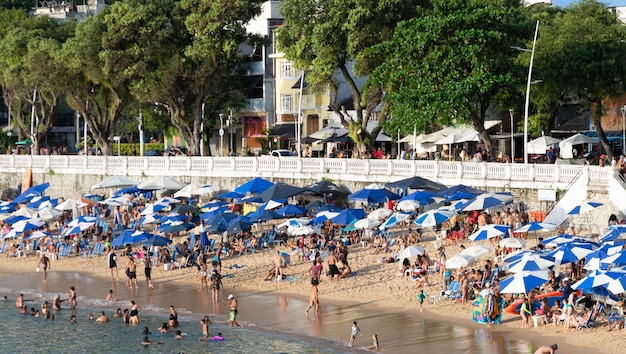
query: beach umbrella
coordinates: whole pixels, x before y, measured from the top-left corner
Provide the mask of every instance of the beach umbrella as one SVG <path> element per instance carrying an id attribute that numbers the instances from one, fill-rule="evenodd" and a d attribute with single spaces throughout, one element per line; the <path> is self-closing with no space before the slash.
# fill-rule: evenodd
<path id="1" fill-rule="evenodd" d="M 420 190 L 421 191 L 416 191 L 401 198 L 400 201 L 412 200 L 417 202 L 421 205 L 426 205 L 434 202 L 434 198 L 436 197 L 436 194 L 431 192 Z"/>
<path id="2" fill-rule="evenodd" d="M 1 201 L 0 204 L 0 213 L 11 213 L 15 211 L 16 209 L 17 204 L 13 203 L 14 202 Z"/>
<path id="3" fill-rule="evenodd" d="M 316 211 L 326 205 L 325 203 L 318 199 L 318 200 L 313 201 L 305 205 L 305 208 L 309 211 L 315 212 Z"/>
<path id="4" fill-rule="evenodd" d="M 386 188 L 394 188 L 406 190 L 409 189 L 414 189 L 427 191 L 432 192 L 442 190 L 448 188 L 444 185 L 419 176 L 413 176 L 408 178 L 384 184 Z"/>
<path id="5" fill-rule="evenodd" d="M 366 218 L 355 221 L 354 226 L 357 229 L 367 229 L 375 227 L 380 225 L 381 223 L 380 221 L 376 219 L 372 219 L 368 217 Z"/>
<path id="6" fill-rule="evenodd" d="M 237 192 L 231 191 L 229 192 L 224 193 L 217 195 L 218 200 L 219 199 L 239 199 L 244 197 L 246 195 Z"/>
<path id="7" fill-rule="evenodd" d="M 48 221 L 55 220 L 64 213 L 61 212 L 52 208 L 43 208 L 45 209 L 41 209 L 37 212 L 36 216 L 45 221 Z"/>
<path id="8" fill-rule="evenodd" d="M 595 288 L 600 286 L 605 285 L 612 281 L 621 277 L 625 276 L 626 274 L 623 270 L 594 270 L 587 273 L 587 275 L 572 285 L 572 289 L 576 290 L 581 289 L 588 289 Z"/>
<path id="9" fill-rule="evenodd" d="M 409 212 L 414 211 L 420 207 L 421 206 L 419 202 L 415 200 L 402 200 L 396 205 L 396 209 L 401 211 L 405 211 Z"/>
<path id="10" fill-rule="evenodd" d="M 49 201 L 52 199 L 48 196 L 34 196 L 26 206 L 27 207 L 33 209 L 39 209 L 43 202 Z"/>
<path id="11" fill-rule="evenodd" d="M 513 262 L 509 264 L 508 269 L 509 273 L 510 272 L 516 273 L 524 271 L 533 271 L 546 269 L 554 265 L 554 261 L 548 259 L 534 254 L 524 254 L 520 259 Z"/>
<path id="12" fill-rule="evenodd" d="M 117 188 L 137 186 L 140 182 L 125 177 L 117 176 L 112 176 L 97 184 L 91 187 L 91 189 Z"/>
<path id="13" fill-rule="evenodd" d="M 600 262 L 608 256 L 603 250 L 597 250 L 587 255 L 583 268 L 587 270 L 595 270 L 604 269 L 604 270 L 608 269 L 608 264 Z"/>
<path id="14" fill-rule="evenodd" d="M 448 269 L 456 269 L 464 267 L 466 267 L 474 261 L 474 258 L 470 256 L 456 255 L 446 260 L 445 267 Z"/>
<path id="15" fill-rule="evenodd" d="M 13 216 L 23 216 L 28 218 L 32 218 L 36 216 L 37 211 L 33 209 L 25 207 L 23 207 L 12 213 Z"/>
<path id="16" fill-rule="evenodd" d="M 54 235 L 53 234 L 46 232 L 38 230 L 36 231 L 35 231 L 25 237 L 24 238 L 25 242 L 27 240 L 38 239 L 46 237 L 50 237 Z"/>
<path id="17" fill-rule="evenodd" d="M 456 210 L 459 210 L 461 206 L 467 202 L 468 201 L 476 197 L 476 194 L 469 193 L 465 192 L 457 192 L 447 197 L 437 197 L 441 202 L 445 203 L 457 201 L 463 202 L 456 206 Z"/>
<path id="18" fill-rule="evenodd" d="M 350 191 L 346 187 L 337 185 L 327 180 L 322 180 L 324 181 L 317 182 L 306 187 L 309 190 L 321 195 L 333 194 L 334 195 L 349 195 Z"/>
<path id="19" fill-rule="evenodd" d="M 310 222 L 308 218 L 292 218 L 287 220 L 276 226 L 276 230 L 284 227 L 292 227 L 290 226 L 297 227 L 301 227 L 310 224 Z"/>
<path id="20" fill-rule="evenodd" d="M 339 215 L 341 211 L 324 211 L 322 212 L 318 212 L 318 213 L 311 221 L 311 223 L 315 225 L 320 224 Z"/>
<path id="21" fill-rule="evenodd" d="M 16 238 L 22 233 L 12 229 L 10 230 L 0 238 L 4 239 L 11 239 Z"/>
<path id="22" fill-rule="evenodd" d="M 259 197 L 265 202 L 272 200 L 288 199 L 296 195 L 298 195 L 308 191 L 306 188 L 299 187 L 284 183 L 277 183 L 266 189 L 266 190 L 259 194 Z"/>
<path id="23" fill-rule="evenodd" d="M 523 293 L 525 294 L 549 281 L 549 276 L 547 270 L 540 270 L 538 271 L 524 271 L 516 273 L 500 281 L 500 293 Z"/>
<path id="24" fill-rule="evenodd" d="M 482 245 L 473 245 L 465 249 L 460 252 L 460 255 L 465 256 L 469 256 L 475 258 L 479 258 L 489 254 L 490 250 L 490 248 L 486 246 Z"/>
<path id="25" fill-rule="evenodd" d="M 508 237 L 508 233 L 510 229 L 510 226 L 504 225 L 489 224 L 479 228 L 478 230 L 468 237 L 470 240 L 475 241 L 483 240 L 497 237 L 501 236 Z"/>
<path id="26" fill-rule="evenodd" d="M 616 295 L 618 295 L 623 294 L 626 290 L 626 275 L 623 275 L 618 278 L 613 280 L 603 286 L 612 293 Z"/>
<path id="27" fill-rule="evenodd" d="M 542 222 L 531 222 L 518 228 L 513 231 L 515 233 L 526 233 L 532 231 L 552 231 L 556 230 L 557 226 L 555 224 Z"/>
<path id="28" fill-rule="evenodd" d="M 159 246 L 159 247 L 166 246 L 172 243 L 172 240 L 166 238 L 158 235 L 153 235 L 148 237 L 143 241 L 141 241 L 142 245 Z"/>
<path id="29" fill-rule="evenodd" d="M 289 235 L 296 236 L 304 235 L 304 236 L 316 233 L 316 231 L 312 226 L 308 225 L 304 225 L 299 227 L 295 226 L 290 226 L 287 228 L 287 232 Z"/>
<path id="30" fill-rule="evenodd" d="M 34 197 L 41 196 L 46 189 L 51 185 L 47 181 L 45 183 L 31 187 L 20 193 L 17 197 L 12 200 L 13 203 L 18 204 L 26 203 L 33 199 Z"/>
<path id="31" fill-rule="evenodd" d="M 271 220 L 280 219 L 284 218 L 284 216 L 270 210 L 264 210 L 259 213 L 260 214 L 253 215 L 255 216 L 246 215 L 251 221 L 256 222 L 262 222 Z"/>
<path id="32" fill-rule="evenodd" d="M 77 211 L 77 209 L 87 206 L 88 206 L 88 204 L 72 199 L 68 199 L 63 202 L 57 205 L 54 209 L 62 211 Z"/>
<path id="33" fill-rule="evenodd" d="M 157 223 L 163 216 L 158 214 L 149 214 L 151 215 L 146 215 L 141 217 L 140 221 L 140 225 Z"/>
<path id="34" fill-rule="evenodd" d="M 252 194 L 257 194 L 263 192 L 275 184 L 268 180 L 258 177 L 252 179 L 236 188 L 234 191 L 245 195 L 249 193 Z"/>
<path id="35" fill-rule="evenodd" d="M 205 220 L 205 223 L 209 225 L 216 224 L 222 222 L 226 222 L 226 224 L 229 224 L 231 220 L 235 219 L 238 215 L 236 213 L 230 212 L 224 212 L 215 215 Z"/>
<path id="36" fill-rule="evenodd" d="M 182 202 L 182 200 L 180 199 L 175 198 L 167 196 L 165 196 L 158 200 L 156 203 L 166 204 L 170 205 L 171 204 L 176 204 Z"/>
<path id="37" fill-rule="evenodd" d="M 402 213 L 398 213 L 396 212 L 391 216 L 382 224 L 379 227 L 380 230 L 385 230 L 397 225 L 402 222 L 409 218 L 410 218 L 411 214 Z"/>
<path id="38" fill-rule="evenodd" d="M 461 205 L 460 210 L 467 211 L 482 210 L 498 206 L 509 203 L 513 201 L 513 195 L 509 193 L 485 193 L 480 195 L 479 195 L 465 203 L 466 204 Z"/>
<path id="39" fill-rule="evenodd" d="M 186 231 L 194 227 L 195 227 L 195 225 L 191 223 L 184 223 L 180 221 L 179 221 L 168 224 L 165 224 L 158 227 L 157 230 L 163 233 L 170 233 L 181 232 Z"/>
<path id="40" fill-rule="evenodd" d="M 599 242 L 602 242 L 618 240 L 622 235 L 622 234 L 626 233 L 626 225 L 617 225 L 615 226 L 611 226 L 609 230 L 599 239 Z"/>
<path id="41" fill-rule="evenodd" d="M 460 184 L 455 186 L 439 191 L 435 193 L 438 197 L 448 198 L 457 193 L 464 193 L 467 195 L 471 195 L 472 198 L 478 195 L 482 194 L 487 193 L 486 191 L 467 186 Z M 462 198 L 457 199 L 465 199 L 466 197 Z"/>
<path id="42" fill-rule="evenodd" d="M 4 219 L 3 221 L 10 225 L 11 225 L 23 220 L 28 220 L 32 218 L 27 216 L 21 215 L 13 215 Z"/>
<path id="43" fill-rule="evenodd" d="M 500 247 L 517 249 L 526 247 L 526 243 L 522 240 L 518 238 L 506 238 L 501 240 L 500 239 L 499 245 L 502 246 Z"/>
<path id="44" fill-rule="evenodd" d="M 201 209 L 207 209 L 219 207 L 224 206 L 229 204 L 225 202 L 218 200 L 213 200 L 202 206 L 201 205 Z"/>
<path id="45" fill-rule="evenodd" d="M 621 251 L 610 255 L 607 254 L 607 256 L 599 261 L 602 263 L 606 263 L 604 264 L 613 265 L 611 264 L 617 265 L 626 264 L 626 251 Z"/>
<path id="46" fill-rule="evenodd" d="M 569 215 L 576 215 L 585 213 L 595 209 L 596 208 L 603 205 L 603 203 L 585 201 L 580 203 L 580 204 L 576 206 L 567 213 Z"/>
<path id="47" fill-rule="evenodd" d="M 369 213 L 367 216 L 368 219 L 377 220 L 383 219 L 389 217 L 393 212 L 392 210 L 385 208 L 379 208 Z"/>
<path id="48" fill-rule="evenodd" d="M 195 212 L 198 208 L 194 206 L 187 204 L 180 204 L 170 211 L 173 213 L 186 214 L 193 212 Z"/>
<path id="49" fill-rule="evenodd" d="M 592 247 L 585 247 L 575 244 L 563 244 L 553 251 L 547 255 L 555 259 L 555 265 L 559 265 L 564 264 L 575 262 L 587 256 L 588 254 L 593 252 Z"/>
<path id="50" fill-rule="evenodd" d="M 111 206 L 127 206 L 131 204 L 130 196 L 126 195 L 121 196 L 109 198 L 103 201 L 100 201 L 99 203 Z"/>
<path id="51" fill-rule="evenodd" d="M 229 223 L 227 228 L 226 231 L 231 234 L 236 234 L 240 233 L 244 231 L 250 231 L 251 229 L 251 224 L 244 220 L 240 219 L 242 217 L 237 217 L 239 218 L 234 219 Z"/>
<path id="52" fill-rule="evenodd" d="M 305 215 L 308 211 L 303 207 L 291 204 L 288 204 L 283 207 L 277 210 L 276 209 L 276 214 L 282 215 L 284 217 L 288 217 Z"/>
<path id="53" fill-rule="evenodd" d="M 623 250 L 624 244 L 626 244 L 626 240 L 621 240 L 617 241 L 607 241 L 603 243 L 597 249 L 596 247 L 595 251 L 598 251 L 606 253 L 608 257 L 609 256 L 619 252 Z"/>
<path id="54" fill-rule="evenodd" d="M 347 225 L 352 221 L 361 219 L 367 217 L 363 209 L 344 209 L 336 216 L 331 219 L 333 223 L 341 225 Z"/>
<path id="55" fill-rule="evenodd" d="M 367 186 L 363 189 L 349 195 L 348 198 L 351 201 L 365 201 L 369 203 L 380 203 L 385 202 L 389 200 L 395 200 L 400 199 L 400 196 L 376 184 L 372 184 Z"/>
<path id="56" fill-rule="evenodd" d="M 213 192 L 213 190 L 210 185 L 197 183 L 190 183 L 174 193 L 173 197 L 176 198 L 182 198 L 180 197 L 190 198 L 197 195 L 202 195 L 209 194 Z"/>
<path id="57" fill-rule="evenodd" d="M 524 250 L 520 249 L 506 255 L 503 259 L 503 263 L 512 263 L 520 259 L 521 259 L 524 254 L 535 254 L 540 256 L 541 254 L 538 253 L 527 249 Z"/>
<path id="58" fill-rule="evenodd" d="M 396 259 L 399 259 L 410 258 L 422 255 L 425 253 L 425 248 L 418 246 L 408 246 L 402 250 L 397 254 Z"/>
<path id="59" fill-rule="evenodd" d="M 572 242 L 583 242 L 587 240 L 579 236 L 574 236 L 567 234 L 562 234 L 560 235 L 556 235 L 545 239 L 541 241 L 542 244 L 547 245 L 557 246 L 562 244 L 566 244 Z"/>
<path id="60" fill-rule="evenodd" d="M 545 154 L 549 147 L 557 143 L 561 142 L 561 140 L 548 136 L 544 135 L 536 139 L 527 142 L 527 149 L 529 154 Z"/>
<path id="61" fill-rule="evenodd" d="M 151 215 L 159 212 L 169 207 L 169 205 L 164 203 L 162 204 L 158 203 L 154 204 L 150 204 L 145 205 L 147 206 L 141 210 L 140 215 L 144 216 L 147 215 Z"/>
<path id="62" fill-rule="evenodd" d="M 45 223 L 45 222 L 34 219 L 28 219 L 26 220 L 22 220 L 17 222 L 13 224 L 11 229 L 16 231 L 18 233 L 22 233 L 27 231 L 42 228 Z"/>
<path id="63" fill-rule="evenodd" d="M 210 210 L 203 213 L 199 216 L 201 220 L 207 220 L 212 218 L 218 215 L 226 213 L 226 214 L 230 214 L 230 209 L 226 206 L 222 206 L 215 208 L 211 208 Z"/>
<path id="64" fill-rule="evenodd" d="M 175 190 L 179 190 L 186 185 L 169 177 L 165 176 L 159 176 L 139 184 L 138 183 L 137 188 L 145 190 L 161 190 L 166 189 Z"/>
<path id="65" fill-rule="evenodd" d="M 162 224 L 170 224 L 176 222 L 183 222 L 189 219 L 189 216 L 187 215 L 176 213 L 171 213 L 161 218 L 161 220 L 160 220 Z"/>
<path id="66" fill-rule="evenodd" d="M 451 218 L 454 214 L 453 212 L 440 210 L 431 210 L 420 215 L 415 219 L 415 224 L 422 227 L 434 227 L 446 221 Z"/>

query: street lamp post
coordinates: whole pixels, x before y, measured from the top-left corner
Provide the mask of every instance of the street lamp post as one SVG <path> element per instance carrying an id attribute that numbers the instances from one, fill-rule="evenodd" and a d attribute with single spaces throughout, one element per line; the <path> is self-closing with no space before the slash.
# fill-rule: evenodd
<path id="1" fill-rule="evenodd" d="M 204 149 L 203 145 L 204 145 L 203 139 L 204 135 L 204 124 L 205 108 L 205 104 L 203 103 L 201 107 L 201 115 L 200 134 L 200 156 L 204 156 Z"/>
<path id="2" fill-rule="evenodd" d="M 224 156 L 223 153 L 223 138 L 224 132 L 223 127 L 224 123 L 223 120 L 224 116 L 221 112 L 219 115 L 220 121 L 220 128 L 219 132 L 220 138 L 220 147 L 219 152 L 220 150 L 220 156 Z"/>
<path id="3" fill-rule="evenodd" d="M 624 146 L 626 143 L 626 104 L 621 108 L 622 112 L 622 155 L 626 155 L 626 146 Z"/>
<path id="4" fill-rule="evenodd" d="M 510 127 L 511 131 L 510 135 L 511 155 L 511 162 L 514 163 L 515 161 L 515 156 L 514 137 L 514 113 L 513 109 L 509 109 L 510 117 Z"/>
<path id="5" fill-rule="evenodd" d="M 532 81 L 532 70 L 534 58 L 537 37 L 539 24 L 539 20 L 537 20 L 536 25 L 531 53 L 531 58 L 530 58 L 528 78 L 527 83 L 525 103 L 524 126 L 524 163 L 528 165 L 528 125 L 529 109 L 530 89 Z"/>
<path id="6" fill-rule="evenodd" d="M 233 144 L 233 121 L 232 110 L 229 110 L 229 115 L 228 119 L 227 124 L 229 131 L 229 157 L 231 154 L 231 150 L 232 152 L 232 156 L 236 155 L 235 154 L 234 152 L 235 150 Z"/>

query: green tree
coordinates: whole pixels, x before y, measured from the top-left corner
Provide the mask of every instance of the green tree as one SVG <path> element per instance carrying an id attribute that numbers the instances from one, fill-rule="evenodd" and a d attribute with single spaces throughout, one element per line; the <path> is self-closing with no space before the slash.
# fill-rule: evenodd
<path id="1" fill-rule="evenodd" d="M 61 24 L 46 17 L 40 18 L 30 18 L 25 20 L 5 34 L 0 42 L 0 83 L 3 88 L 4 99 L 22 136 L 27 135 L 32 141 L 32 148 L 36 154 L 39 150 L 39 143 L 52 129 L 55 111 L 62 97 L 62 92 L 56 83 L 63 72 L 59 67 L 54 56 L 61 48 L 62 41 L 66 39 L 64 27 L 73 27 L 72 23 Z M 33 126 L 33 135 L 29 134 Z M 32 114 L 28 111 L 32 107 Z"/>
<path id="2" fill-rule="evenodd" d="M 433 0 L 431 9 L 421 8 L 417 17 L 399 24 L 392 39 L 373 48 L 372 54 L 385 58 L 385 62 L 375 70 L 372 79 L 385 88 L 386 100 L 390 105 L 395 118 L 385 125 L 392 131 L 399 129 L 405 132 L 412 131 L 415 124 L 420 132 L 439 126 L 456 125 L 470 121 L 480 134 L 487 150 L 491 150 L 491 138 L 484 128 L 485 113 L 496 93 L 500 90 L 518 83 L 513 74 L 513 50 L 509 47 L 516 39 L 517 9 L 507 0 Z"/>
<path id="3" fill-rule="evenodd" d="M 366 128 L 374 110 L 382 101 L 383 93 L 379 86 L 372 85 L 366 94 L 361 83 L 380 62 L 380 57 L 368 53 L 368 48 L 385 40 L 390 39 L 398 22 L 415 17 L 417 6 L 428 1 L 340 0 L 322 0 L 318 1 L 298 0 L 283 0 L 281 4 L 281 12 L 285 19 L 284 24 L 278 29 L 277 40 L 279 48 L 296 67 L 306 71 L 306 80 L 314 90 L 331 89 L 333 100 L 330 107 L 340 118 L 343 125 L 348 127 L 352 137 L 362 151 L 369 144 L 372 136 L 376 137 L 381 127 L 374 130 L 371 135 L 367 134 Z M 337 92 L 341 81 L 346 83 L 352 94 L 356 117 L 349 117 L 347 110 L 338 103 Z M 387 111 L 384 107 L 379 121 L 384 122 L 387 117 Z"/>
<path id="4" fill-rule="evenodd" d="M 116 54 L 125 60 L 127 69 L 123 74 L 129 81 L 131 93 L 142 102 L 159 106 L 155 112 L 166 111 L 172 124 L 183 138 L 194 155 L 199 155 L 201 137 L 227 107 L 242 106 L 243 98 L 239 90 L 245 71 L 243 57 L 238 53 L 239 45 L 248 39 L 244 23 L 258 13 L 260 1 L 237 0 L 225 3 L 203 0 L 163 0 L 155 1 L 136 0 L 113 4 L 107 23 L 116 30 L 111 32 L 110 41 L 128 44 Z M 203 108 L 206 119 L 203 125 Z"/>
<path id="5" fill-rule="evenodd" d="M 610 96 L 624 91 L 626 80 L 626 63 L 624 56 L 626 45 L 623 41 L 626 36 L 626 29 L 613 12 L 607 9 L 605 5 L 594 0 L 583 0 L 565 9 L 566 11 L 558 13 L 549 21 L 540 25 L 540 35 L 536 45 L 535 61 L 538 77 L 544 81 L 534 89 L 538 93 L 530 96 L 540 109 L 547 109 L 551 113 L 551 117 L 555 117 L 555 107 L 565 102 L 576 100 L 593 104 L 592 119 L 601 142 L 609 157 L 613 154 L 601 121 L 604 109 L 602 101 Z"/>
<path id="6" fill-rule="evenodd" d="M 112 139 L 120 119 L 120 114 L 132 101 L 132 97 L 129 92 L 125 71 L 129 69 L 125 60 L 118 56 L 119 50 L 128 43 L 112 41 L 108 38 L 116 34 L 109 32 L 115 30 L 108 27 L 106 20 L 109 13 L 109 8 L 105 8 L 103 12 L 89 18 L 84 22 L 77 25 L 75 36 L 65 42 L 57 57 L 58 62 L 62 67 L 63 76 L 59 81 L 59 86 L 65 91 L 68 104 L 84 118 L 94 139 L 105 155 L 111 155 Z"/>

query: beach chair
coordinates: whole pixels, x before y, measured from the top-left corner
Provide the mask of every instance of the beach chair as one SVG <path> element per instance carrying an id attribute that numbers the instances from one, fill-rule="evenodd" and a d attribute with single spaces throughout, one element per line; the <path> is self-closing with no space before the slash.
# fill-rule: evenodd
<path id="1" fill-rule="evenodd" d="M 445 298 L 449 300 L 455 300 L 461 297 L 462 296 L 461 287 L 461 283 L 458 281 L 452 281 L 448 290 L 444 292 Z"/>
<path id="2" fill-rule="evenodd" d="M 68 257 L 70 254 L 73 247 L 69 244 L 66 244 L 64 249 L 61 255 L 61 256 L 66 257 Z"/>
<path id="3" fill-rule="evenodd" d="M 7 242 L 5 242 L 7 241 L 3 242 L 2 247 L 0 249 L 0 254 L 4 254 L 6 251 Z"/>
<path id="4" fill-rule="evenodd" d="M 25 246 L 24 242 L 21 242 L 18 248 L 16 256 L 19 258 L 23 256 L 25 256 Z"/>
<path id="5" fill-rule="evenodd" d="M 595 307 L 592 307 L 587 316 L 587 319 L 583 322 L 579 323 L 576 328 L 576 330 L 582 329 L 583 328 L 588 329 L 593 328 L 598 313 Z"/>
<path id="6" fill-rule="evenodd" d="M 443 230 L 436 234 L 436 237 L 434 241 L 432 241 L 435 249 L 438 249 L 446 239 L 446 235 L 447 235 L 445 230 Z"/>

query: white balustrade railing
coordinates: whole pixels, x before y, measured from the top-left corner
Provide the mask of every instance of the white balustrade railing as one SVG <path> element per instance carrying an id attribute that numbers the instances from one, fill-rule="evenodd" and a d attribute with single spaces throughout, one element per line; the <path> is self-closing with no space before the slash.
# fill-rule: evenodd
<path id="1" fill-rule="evenodd" d="M 328 176 L 333 178 L 357 181 L 390 181 L 417 175 L 437 181 L 454 183 L 473 182 L 467 184 L 480 185 L 482 181 L 490 181 L 492 186 L 504 186 L 508 184 L 539 183 L 544 186 L 567 185 L 580 175 L 581 170 L 588 169 L 588 185 L 601 188 L 608 185 L 611 171 L 610 167 L 602 167 L 588 165 L 483 163 L 439 161 L 332 159 L 289 157 L 285 158 L 263 157 L 139 157 L 42 155 L 38 156 L 18 155 L 0 155 L 0 168 L 7 172 L 20 171 L 31 168 L 36 172 L 45 173 L 51 172 L 80 174 L 152 176 L 164 175 L 173 176 L 230 176 L 273 175 L 281 177 L 299 178 L 305 175 Z"/>

